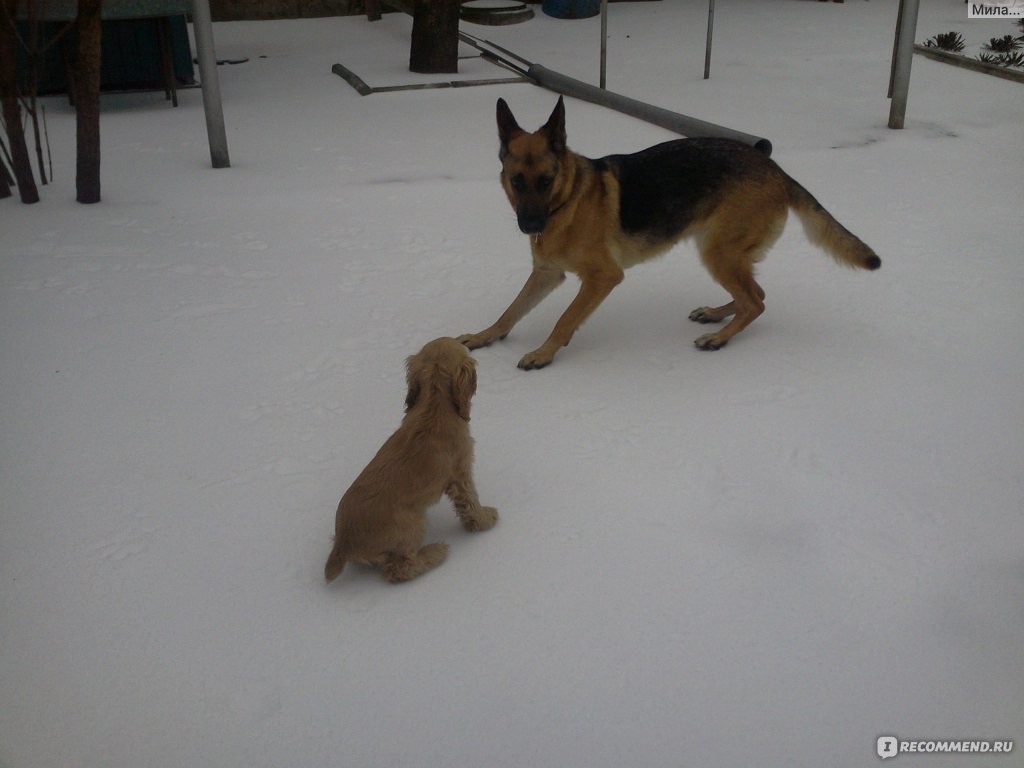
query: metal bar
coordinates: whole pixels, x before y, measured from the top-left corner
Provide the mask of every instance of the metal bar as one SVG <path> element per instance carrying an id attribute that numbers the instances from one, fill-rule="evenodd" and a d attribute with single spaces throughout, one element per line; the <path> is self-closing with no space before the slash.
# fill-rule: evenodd
<path id="1" fill-rule="evenodd" d="M 214 47 L 209 0 L 192 0 L 193 23 L 200 73 L 203 99 L 212 164 L 214 168 L 230 167 L 230 163 L 217 70 L 216 56 Z"/>
<path id="2" fill-rule="evenodd" d="M 539 64 L 531 63 L 516 54 L 491 42 L 460 32 L 460 39 L 480 51 L 483 56 L 522 74 L 539 85 L 550 90 L 616 110 L 686 136 L 731 138 L 751 145 L 770 156 L 772 149 L 771 142 L 767 139 L 676 113 L 585 83 L 549 69 Z M 490 50 L 491 47 L 529 66 L 524 70 Z"/>
<path id="3" fill-rule="evenodd" d="M 339 63 L 335 63 L 332 68 L 332 72 L 340 76 L 347 82 L 362 96 L 369 95 L 375 91 L 356 74 Z"/>
<path id="4" fill-rule="evenodd" d="M 683 135 L 691 137 L 714 137 L 729 138 L 749 144 L 768 155 L 772 152 L 771 142 L 767 139 L 666 110 L 616 93 L 601 89 L 546 68 L 535 63 L 528 69 L 528 75 L 542 86 L 559 93 L 608 107 Z"/>
<path id="5" fill-rule="evenodd" d="M 477 79 L 473 80 L 449 81 L 388 86 L 371 87 L 356 74 L 340 63 L 332 65 L 332 72 L 346 81 L 362 96 L 378 93 L 447 88 L 471 87 L 476 86 L 530 82 L 527 78 L 520 76 L 512 78 Z"/>
<path id="6" fill-rule="evenodd" d="M 911 69 L 919 6 L 919 0 L 903 0 L 899 22 L 899 32 L 894 58 L 892 99 L 888 127 L 892 129 L 900 129 L 904 127 Z"/>
<path id="7" fill-rule="evenodd" d="M 712 46 L 714 14 L 715 0 L 709 0 L 708 21 L 707 27 L 706 48 L 704 71 L 704 79 L 707 80 L 710 76 L 710 67 Z"/>
<path id="8" fill-rule="evenodd" d="M 601 0 L 601 18 L 600 33 L 601 37 L 600 52 L 600 73 L 599 82 L 601 90 L 606 88 L 607 54 L 607 38 L 608 16 L 608 0 Z"/>
<path id="9" fill-rule="evenodd" d="M 887 93 L 887 98 L 891 99 L 893 95 L 896 63 L 896 56 L 899 40 L 905 0 L 900 0 L 896 25 L 895 30 L 890 69 L 890 75 Z"/>
<path id="10" fill-rule="evenodd" d="M 525 59 L 511 51 L 489 40 L 481 39 L 467 33 L 459 31 L 459 36 L 463 41 L 480 51 L 491 52 L 482 46 L 488 46 L 514 59 L 526 67 L 532 66 L 533 62 Z M 491 53 L 492 57 L 495 54 Z"/>
<path id="11" fill-rule="evenodd" d="M 524 69 L 488 51 L 481 51 L 481 58 L 500 67 L 507 69 L 518 74 L 523 81 L 530 82 L 526 69 Z"/>
<path id="12" fill-rule="evenodd" d="M 529 82 L 522 77 L 514 78 L 483 79 L 454 81 L 443 81 L 439 82 L 375 87 L 371 89 L 371 93 L 397 92 L 399 91 L 470 87 L 489 85 Z"/>

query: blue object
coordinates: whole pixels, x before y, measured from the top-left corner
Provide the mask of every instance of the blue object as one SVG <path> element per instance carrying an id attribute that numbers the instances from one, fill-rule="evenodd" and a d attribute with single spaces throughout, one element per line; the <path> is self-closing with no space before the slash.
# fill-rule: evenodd
<path id="1" fill-rule="evenodd" d="M 570 19 L 579 19 L 591 17 L 600 13 L 601 0 L 543 0 L 542 9 L 544 13 L 555 18 Z"/>

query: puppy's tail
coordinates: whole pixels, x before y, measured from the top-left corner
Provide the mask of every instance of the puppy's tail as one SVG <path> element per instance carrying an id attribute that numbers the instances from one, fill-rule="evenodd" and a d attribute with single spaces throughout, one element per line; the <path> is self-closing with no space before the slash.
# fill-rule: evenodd
<path id="1" fill-rule="evenodd" d="M 791 206 L 800 219 L 809 240 L 823 249 L 840 264 L 848 267 L 872 270 L 878 269 L 881 265 L 881 261 L 874 251 L 835 219 L 810 193 L 794 180 L 786 176 L 787 188 Z"/>
<path id="2" fill-rule="evenodd" d="M 325 565 L 324 574 L 326 582 L 330 583 L 340 574 L 345 566 L 346 561 L 337 542 L 331 552 Z"/>

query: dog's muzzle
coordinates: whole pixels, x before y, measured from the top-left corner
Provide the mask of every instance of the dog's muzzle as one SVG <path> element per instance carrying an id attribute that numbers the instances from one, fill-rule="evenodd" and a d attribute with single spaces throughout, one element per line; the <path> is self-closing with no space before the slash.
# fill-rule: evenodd
<path id="1" fill-rule="evenodd" d="M 547 211 L 538 212 L 537 211 L 517 211 L 517 219 L 519 228 L 523 233 L 533 235 L 540 234 L 544 229 L 548 219 L 548 215 Z"/>
<path id="2" fill-rule="evenodd" d="M 544 218 L 537 217 L 526 219 L 520 218 L 518 223 L 521 232 L 531 235 L 538 235 L 542 233 L 546 222 Z"/>

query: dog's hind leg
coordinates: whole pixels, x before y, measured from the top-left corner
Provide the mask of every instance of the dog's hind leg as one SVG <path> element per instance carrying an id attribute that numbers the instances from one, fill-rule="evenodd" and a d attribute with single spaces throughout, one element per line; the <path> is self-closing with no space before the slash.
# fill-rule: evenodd
<path id="1" fill-rule="evenodd" d="M 386 579 L 393 584 L 410 580 L 441 564 L 447 558 L 448 546 L 443 543 L 432 543 L 423 546 L 413 551 L 396 551 L 389 553 L 381 568 Z"/>
<path id="2" fill-rule="evenodd" d="M 766 241 L 760 238 L 737 242 L 736 238 L 730 237 L 721 241 L 709 240 L 702 245 L 701 256 L 706 267 L 716 281 L 732 296 L 732 301 L 718 308 L 701 308 L 690 313 L 690 319 L 700 322 L 716 322 L 732 315 L 732 320 L 717 332 L 700 336 L 694 342 L 697 347 L 704 350 L 717 350 L 745 328 L 764 311 L 764 292 L 753 276 L 754 266 L 774 239 Z"/>
<path id="3" fill-rule="evenodd" d="M 699 322 L 720 322 L 731 315 L 733 319 L 717 332 L 699 336 L 694 343 L 699 349 L 718 350 L 763 313 L 765 292 L 754 278 L 754 265 L 761 260 L 780 235 L 785 223 L 787 210 L 782 198 L 773 194 L 770 186 L 753 195 L 740 195 L 723 203 L 710 219 L 699 243 L 701 259 L 710 274 L 732 296 L 732 301 L 719 307 L 702 307 L 690 313 L 690 319 Z"/>
<path id="4" fill-rule="evenodd" d="M 752 264 L 736 264 L 727 274 L 715 274 L 716 279 L 733 297 L 733 301 L 718 310 L 724 313 L 729 310 L 733 316 L 731 321 L 718 331 L 700 336 L 694 342 L 697 347 L 704 350 L 716 350 L 727 344 L 730 339 L 745 328 L 764 311 L 764 293 L 753 277 Z M 707 313 L 713 317 L 714 309 Z"/>
<path id="5" fill-rule="evenodd" d="M 722 321 L 736 313 L 736 308 L 734 300 L 728 303 L 718 307 L 700 307 L 692 311 L 689 315 L 689 320 L 703 324 L 716 323 Z M 756 292 L 758 293 L 759 299 L 763 302 L 765 295 L 763 290 L 755 281 Z"/>
<path id="6" fill-rule="evenodd" d="M 707 324 L 720 322 L 729 317 L 735 314 L 735 302 L 731 302 L 718 307 L 700 307 L 692 311 L 688 316 L 691 321 Z"/>
<path id="7" fill-rule="evenodd" d="M 418 510 L 406 525 L 395 531 L 395 538 L 390 542 L 377 561 L 385 578 L 392 583 L 408 581 L 439 565 L 446 559 L 448 548 L 445 543 L 433 543 L 422 546 L 427 524 L 426 517 Z"/>

